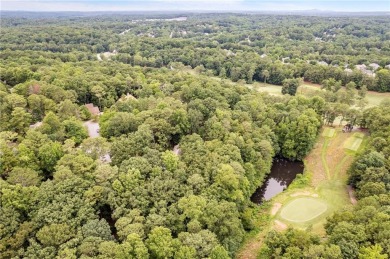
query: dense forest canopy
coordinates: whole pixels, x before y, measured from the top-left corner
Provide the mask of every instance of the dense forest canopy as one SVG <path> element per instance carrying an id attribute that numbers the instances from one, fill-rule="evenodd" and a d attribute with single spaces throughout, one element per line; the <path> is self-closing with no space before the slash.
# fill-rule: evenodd
<path id="1" fill-rule="evenodd" d="M 87 17 L 5 17 L 1 19 L 0 72 L 0 258 L 232 258 L 245 238 L 245 233 L 254 228 L 259 207 L 249 200 L 269 172 L 274 156 L 280 156 L 292 160 L 302 160 L 312 148 L 322 125 L 342 116 L 344 121 L 368 127 L 373 134 L 367 151 L 359 157 L 351 169 L 351 182 L 358 190 L 358 197 L 364 199 L 356 209 L 371 210 L 370 225 L 389 220 L 388 204 L 389 180 L 389 131 L 388 104 L 364 111 L 358 100 L 363 101 L 366 90 L 390 91 L 390 49 L 389 17 L 319 17 L 225 14 L 188 14 L 182 16 L 103 15 Z M 329 254 L 357 257 L 360 247 L 370 249 L 370 244 L 376 244 L 388 254 L 389 226 L 384 224 L 374 229 L 369 226 L 361 239 L 351 241 L 342 230 L 362 219 L 350 216 L 355 212 L 347 211 L 334 216 L 327 225 L 330 237 L 329 244 L 322 244 L 322 249 Z M 283 85 L 284 96 L 275 96 L 258 92 L 234 81 L 240 80 L 250 83 L 257 80 Z M 294 95 L 302 77 L 306 80 L 323 84 L 324 91 L 312 96 Z M 269 237 L 263 253 L 275 258 L 287 251 L 302 252 L 305 248 L 288 248 Z M 98 137 L 90 137 L 85 122 L 98 121 L 100 129 Z M 98 117 L 84 105 L 90 103 L 104 112 Z M 318 238 L 309 236 L 305 245 L 320 245 Z M 356 67 L 364 63 L 375 76 Z M 369 67 L 377 62 L 378 68 Z M 343 239 L 346 246 L 338 244 Z"/>
<path id="2" fill-rule="evenodd" d="M 389 78 L 390 52 L 390 31 L 388 25 L 390 21 L 388 16 L 369 17 L 334 17 L 222 14 L 210 14 L 155 15 L 147 17 L 143 15 L 121 15 L 117 14 L 88 17 L 30 18 L 6 17 L 2 19 L 1 49 L 7 54 L 9 50 L 29 50 L 62 53 L 59 57 L 64 61 L 96 60 L 96 54 L 104 52 L 119 53 L 111 58 L 127 64 L 154 67 L 177 67 L 179 63 L 193 68 L 198 67 L 213 75 L 230 78 L 234 81 L 243 80 L 250 83 L 255 80 L 259 80 L 281 85 L 284 79 L 304 77 L 308 81 L 319 83 L 326 79 L 341 80 L 344 85 L 352 81 L 360 88 L 364 85 L 370 90 L 389 91 Z"/>

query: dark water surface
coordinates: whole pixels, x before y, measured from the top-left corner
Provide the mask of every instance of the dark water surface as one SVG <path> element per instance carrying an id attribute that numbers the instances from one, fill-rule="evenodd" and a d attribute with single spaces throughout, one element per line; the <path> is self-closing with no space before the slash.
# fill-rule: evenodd
<path id="1" fill-rule="evenodd" d="M 251 198 L 252 202 L 259 204 L 264 200 L 268 200 L 270 199 L 287 188 L 290 183 L 294 180 L 297 174 L 303 173 L 304 167 L 303 163 L 298 161 L 293 162 L 282 158 L 275 158 L 272 166 L 270 174 L 266 178 L 264 184 L 255 191 Z"/>

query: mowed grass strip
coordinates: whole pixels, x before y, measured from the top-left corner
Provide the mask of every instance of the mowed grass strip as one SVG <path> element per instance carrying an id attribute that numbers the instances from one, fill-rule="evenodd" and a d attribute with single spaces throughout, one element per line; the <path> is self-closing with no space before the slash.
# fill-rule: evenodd
<path id="1" fill-rule="evenodd" d="M 359 148 L 363 140 L 364 134 L 362 133 L 354 133 L 351 137 L 346 140 L 344 144 L 344 148 L 354 151 L 357 151 Z"/>
<path id="2" fill-rule="evenodd" d="M 321 160 L 326 173 L 327 179 L 330 179 L 330 172 L 329 167 L 326 160 L 327 152 L 329 141 L 329 140 L 330 139 L 326 138 L 323 144 L 323 145 L 321 153 Z"/>
<path id="3" fill-rule="evenodd" d="M 326 211 L 328 207 L 327 204 L 320 200 L 315 198 L 301 197 L 303 198 L 298 198 L 292 201 L 285 206 L 282 210 L 280 214 L 281 218 L 288 221 L 293 222 L 306 222 L 315 219 Z"/>
<path id="4" fill-rule="evenodd" d="M 333 137 L 335 133 L 335 129 L 333 128 L 325 128 L 322 134 L 323 137 L 329 137 L 329 138 Z"/>

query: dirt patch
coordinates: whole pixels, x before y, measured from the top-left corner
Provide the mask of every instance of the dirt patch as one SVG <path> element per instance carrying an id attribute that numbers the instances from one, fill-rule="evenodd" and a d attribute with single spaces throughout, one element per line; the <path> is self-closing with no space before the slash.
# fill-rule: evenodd
<path id="1" fill-rule="evenodd" d="M 275 220 L 274 223 L 274 228 L 279 231 L 283 231 L 287 229 L 288 227 L 287 225 L 282 222 L 278 220 Z"/>
<path id="2" fill-rule="evenodd" d="M 351 204 L 356 205 L 357 203 L 357 199 L 355 197 L 354 191 L 352 187 L 353 186 L 347 185 L 347 190 L 350 198 Z"/>
<path id="3" fill-rule="evenodd" d="M 179 146 L 180 145 L 175 145 L 173 149 L 173 153 L 177 156 L 179 156 L 181 152 L 181 150 Z"/>
<path id="4" fill-rule="evenodd" d="M 297 192 L 290 195 L 292 197 L 303 196 L 307 196 L 311 195 L 311 192 L 307 191 L 303 191 L 301 192 Z"/>
<path id="5" fill-rule="evenodd" d="M 282 206 L 282 204 L 280 203 L 275 203 L 272 208 L 271 210 L 271 214 L 272 216 L 276 215 L 276 214 Z"/>

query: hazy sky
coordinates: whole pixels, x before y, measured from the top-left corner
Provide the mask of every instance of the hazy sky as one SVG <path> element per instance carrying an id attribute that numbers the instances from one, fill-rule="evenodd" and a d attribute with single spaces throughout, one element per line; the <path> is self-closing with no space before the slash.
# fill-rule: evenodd
<path id="1" fill-rule="evenodd" d="M 12 0 L 1 0 L 0 5 L 0 10 L 15 10 L 38 11 L 138 11 L 142 10 L 155 11 L 166 11 L 195 10 L 230 11 L 261 11 L 294 10 L 308 10 L 313 9 L 337 11 L 351 12 L 362 11 L 385 11 L 390 12 L 390 0 L 330 0 L 326 1 L 322 0 L 225 0 L 143 0 L 122 0 L 124 1 L 96 0 L 66 1 L 62 0 L 32 0 L 28 1 Z"/>

